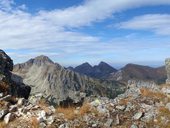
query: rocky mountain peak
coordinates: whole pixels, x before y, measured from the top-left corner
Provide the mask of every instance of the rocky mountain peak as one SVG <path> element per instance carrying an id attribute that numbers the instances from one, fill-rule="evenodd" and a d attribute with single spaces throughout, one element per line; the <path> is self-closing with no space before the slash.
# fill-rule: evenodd
<path id="1" fill-rule="evenodd" d="M 54 63 L 49 57 L 42 55 L 39 56 L 35 58 L 34 57 L 34 62 L 45 63 L 53 63 L 54 65 Z"/>
<path id="2" fill-rule="evenodd" d="M 104 70 L 109 70 L 109 72 L 113 72 L 117 71 L 117 70 L 105 62 L 101 61 L 98 66 L 98 68 L 100 68 Z"/>
<path id="3" fill-rule="evenodd" d="M 102 65 L 100 66 L 104 65 L 108 65 L 106 62 L 102 61 L 99 63 L 99 66 Z"/>
<path id="4" fill-rule="evenodd" d="M 106 78 L 109 74 L 117 71 L 117 70 L 105 62 L 101 61 L 98 65 L 92 66 L 88 63 L 87 62 L 80 65 L 74 68 L 73 71 L 75 71 L 81 74 L 84 74 L 88 76 L 100 79 Z"/>
<path id="5" fill-rule="evenodd" d="M 86 62 L 82 64 L 76 67 L 75 67 L 74 71 L 78 72 L 79 73 L 87 75 L 91 73 L 93 71 L 93 67 L 87 62 Z"/>
<path id="6" fill-rule="evenodd" d="M 93 67 L 87 62 L 84 63 L 79 66 L 89 67 Z"/>
<path id="7" fill-rule="evenodd" d="M 30 67 L 28 66 L 36 65 L 41 66 L 39 65 L 50 64 L 54 64 L 54 62 L 48 57 L 43 55 L 39 55 L 41 56 L 38 56 L 29 60 L 25 63 L 24 64 L 24 65 Z M 22 65 L 23 66 L 21 63 L 20 67 Z"/>

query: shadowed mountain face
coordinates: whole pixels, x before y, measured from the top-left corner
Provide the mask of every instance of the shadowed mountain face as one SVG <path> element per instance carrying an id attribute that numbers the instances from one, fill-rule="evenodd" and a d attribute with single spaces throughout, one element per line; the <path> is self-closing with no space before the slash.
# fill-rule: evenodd
<path id="1" fill-rule="evenodd" d="M 117 70 L 106 63 L 104 62 L 100 62 L 99 65 L 95 65 L 93 68 L 89 63 L 85 62 L 87 63 L 84 63 L 78 66 L 73 69 L 72 70 L 81 74 L 83 74 L 94 78 L 105 79 L 110 75 L 110 73 L 116 72 Z"/>
<path id="2" fill-rule="evenodd" d="M 119 93 L 123 91 L 125 86 L 122 84 L 118 82 L 114 81 L 108 82 L 110 81 L 104 81 L 91 78 L 87 76 L 81 75 L 80 74 L 65 68 L 56 63 L 55 63 L 45 56 L 40 56 L 33 59 L 31 59 L 25 63 L 15 65 L 14 68 L 13 73 L 16 75 L 20 76 L 23 80 L 24 83 L 31 86 L 32 88 L 32 94 L 41 93 L 43 93 L 44 97 L 47 98 L 50 103 L 55 104 L 59 104 L 60 102 L 65 100 L 69 98 L 73 100 L 75 102 L 79 101 L 80 96 L 83 92 L 87 95 L 99 95 L 103 96 L 114 97 Z M 83 64 L 85 65 L 85 69 L 88 70 L 88 64 Z M 15 81 L 19 83 L 20 81 L 19 79 L 15 78 L 14 79 Z"/>
<path id="3" fill-rule="evenodd" d="M 86 76 L 91 76 L 91 75 L 93 72 L 93 68 L 90 64 L 86 62 L 87 63 L 84 63 L 74 68 L 73 71 L 75 71 L 81 74 L 88 75 Z"/>
<path id="4" fill-rule="evenodd" d="M 144 80 L 148 80 L 155 81 L 157 83 L 161 83 L 165 82 L 166 78 L 166 74 L 165 67 L 163 66 L 158 68 L 154 68 L 147 66 L 138 65 L 134 64 L 127 64 L 127 65 L 117 72 L 116 73 L 112 73 L 109 77 L 109 79 L 121 81 L 123 81 L 127 82 L 129 80 L 133 79 Z"/>

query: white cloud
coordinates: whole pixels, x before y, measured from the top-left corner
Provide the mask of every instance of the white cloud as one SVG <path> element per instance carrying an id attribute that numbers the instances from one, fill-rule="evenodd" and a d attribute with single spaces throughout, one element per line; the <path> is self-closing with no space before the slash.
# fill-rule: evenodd
<path id="1" fill-rule="evenodd" d="M 16 4 L 12 0 L 0 0 L 0 48 L 5 49 L 11 49 L 16 50 L 16 53 L 10 52 L 11 56 L 17 60 L 27 60 L 31 56 L 35 56 L 39 54 L 46 54 L 50 56 L 56 56 L 62 59 L 64 58 L 68 58 L 77 56 L 87 58 L 91 56 L 92 59 L 103 59 L 107 54 L 109 58 L 109 55 L 118 56 L 117 53 L 124 57 L 124 53 L 134 48 L 135 47 L 130 48 L 127 42 L 125 41 L 118 40 L 107 43 L 101 43 L 100 37 L 96 37 L 79 32 L 73 32 L 66 29 L 67 27 L 72 28 L 86 26 L 90 25 L 95 22 L 103 20 L 112 16 L 112 14 L 132 8 L 139 7 L 147 5 L 151 5 L 170 4 L 169 0 L 120 0 L 86 0 L 84 4 L 77 6 L 70 7 L 62 10 L 58 9 L 50 11 L 41 10 L 35 14 L 30 13 L 25 10 L 27 7 L 23 5 L 14 8 L 12 5 Z M 28 50 L 30 52 L 24 52 Z"/>
<path id="2" fill-rule="evenodd" d="M 144 6 L 162 5 L 166 5 L 170 4 L 170 0 L 86 0 L 86 2 L 82 5 L 76 7 L 72 7 L 62 10 L 57 9 L 52 11 L 40 11 L 39 13 L 40 17 L 44 20 L 48 20 L 54 24 L 62 26 L 71 27 L 77 27 L 90 25 L 92 23 L 98 21 L 100 21 L 111 16 L 112 14 L 129 9 Z"/>
<path id="3" fill-rule="evenodd" d="M 12 4 L 13 6 L 14 2 L 13 0 L 0 0 L 0 9 L 6 11 L 10 11 L 12 8 Z"/>
<path id="4" fill-rule="evenodd" d="M 130 29 L 137 30 L 150 30 L 158 34 L 165 35 L 170 35 L 170 15 L 168 14 L 148 14 L 146 15 L 138 16 L 128 21 L 120 23 L 118 26 L 120 28 Z"/>

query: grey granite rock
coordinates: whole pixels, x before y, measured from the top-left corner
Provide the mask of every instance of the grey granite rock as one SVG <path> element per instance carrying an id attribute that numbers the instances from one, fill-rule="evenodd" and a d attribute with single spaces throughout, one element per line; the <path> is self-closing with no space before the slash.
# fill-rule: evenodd
<path id="1" fill-rule="evenodd" d="M 166 70 L 167 74 L 167 78 L 166 83 L 169 84 L 170 84 L 170 58 L 167 58 L 165 61 Z"/>
<path id="2" fill-rule="evenodd" d="M 139 112 L 137 113 L 133 116 L 134 121 L 135 120 L 139 120 L 143 115 L 143 112 Z"/>
<path id="3" fill-rule="evenodd" d="M 8 110 L 6 109 L 2 110 L 0 112 L 0 119 L 2 119 L 8 112 Z"/>
<path id="4" fill-rule="evenodd" d="M 104 125 L 108 128 L 110 128 L 113 122 L 113 119 L 107 119 L 106 123 Z"/>

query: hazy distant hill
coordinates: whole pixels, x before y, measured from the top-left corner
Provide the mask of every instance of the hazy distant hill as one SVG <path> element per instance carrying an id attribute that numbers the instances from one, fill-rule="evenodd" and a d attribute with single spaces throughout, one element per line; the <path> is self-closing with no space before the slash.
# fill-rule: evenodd
<path id="1" fill-rule="evenodd" d="M 14 78 L 15 81 L 19 82 L 23 81 L 26 84 L 31 86 L 32 88 L 32 94 L 39 93 L 43 93 L 44 96 L 48 98 L 48 100 L 52 103 L 58 103 L 69 98 L 73 100 L 75 100 L 80 97 L 79 96 L 81 92 L 85 93 L 88 95 L 93 95 L 91 94 L 105 96 L 114 97 L 123 90 L 120 90 L 125 87 L 124 85 L 118 82 L 114 81 L 109 82 L 109 81 L 100 80 L 94 79 L 84 75 L 80 75 L 80 74 L 65 68 L 56 63 L 55 63 L 45 56 L 39 56 L 24 63 L 15 65 L 14 68 L 13 73 L 16 74 L 22 78 L 23 79 L 20 79 Z"/>
<path id="2" fill-rule="evenodd" d="M 146 80 L 151 80 L 156 82 L 159 83 L 165 82 L 166 78 L 166 73 L 165 68 L 164 66 L 156 68 L 148 67 L 150 66 L 145 66 L 134 64 L 127 64 L 127 65 L 117 72 L 116 73 L 112 73 L 109 77 L 110 80 L 112 80 L 125 81 L 126 82 L 131 79 Z"/>

